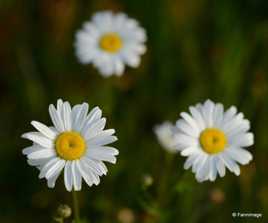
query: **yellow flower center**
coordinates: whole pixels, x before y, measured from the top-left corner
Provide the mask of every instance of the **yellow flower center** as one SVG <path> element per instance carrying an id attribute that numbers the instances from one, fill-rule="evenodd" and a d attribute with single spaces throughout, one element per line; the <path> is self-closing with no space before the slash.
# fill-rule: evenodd
<path id="1" fill-rule="evenodd" d="M 65 160 L 74 160 L 78 159 L 82 156 L 83 156 L 86 150 L 86 145 L 85 141 L 79 133 L 71 131 L 67 132 L 64 132 L 58 136 L 55 143 L 56 147 L 56 151 L 58 155 L 59 156 Z"/>
<path id="2" fill-rule="evenodd" d="M 225 135 L 221 130 L 214 128 L 207 128 L 201 132 L 199 140 L 203 150 L 209 154 L 215 154 L 220 152 L 224 150 L 226 146 L 227 142 L 227 139 Z"/>
<path id="3" fill-rule="evenodd" d="M 119 51 L 122 47 L 122 40 L 120 36 L 118 34 L 110 32 L 103 35 L 100 39 L 99 44 L 102 49 L 110 53 L 115 53 Z"/>

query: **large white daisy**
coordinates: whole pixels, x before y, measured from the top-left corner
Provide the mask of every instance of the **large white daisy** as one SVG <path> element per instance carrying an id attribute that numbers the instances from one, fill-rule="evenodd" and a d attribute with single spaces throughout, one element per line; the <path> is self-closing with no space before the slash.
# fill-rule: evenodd
<path id="1" fill-rule="evenodd" d="M 232 106 L 225 112 L 223 105 L 219 103 L 214 104 L 211 100 L 207 100 L 204 104 L 199 104 L 190 107 L 190 114 L 184 112 L 180 113 L 182 118 L 177 121 L 176 125 L 180 132 L 176 134 L 175 138 L 178 150 L 181 150 L 181 154 L 188 157 L 184 165 L 185 170 L 192 167 L 192 170 L 195 174 L 197 180 L 201 182 L 207 180 L 214 181 L 218 173 L 222 178 L 225 174 L 225 167 L 238 176 L 240 173 L 240 168 L 238 164 L 248 164 L 252 159 L 252 154 L 243 148 L 253 145 L 254 141 L 254 137 L 252 133 L 248 132 L 250 128 L 250 122 L 246 119 L 242 113 L 237 113 L 236 107 Z"/>
<path id="2" fill-rule="evenodd" d="M 167 121 L 163 123 L 155 126 L 154 128 L 154 132 L 161 146 L 165 149 L 170 152 L 177 152 L 177 150 L 175 146 L 174 135 L 176 134 L 177 130 L 176 126 L 174 125 L 170 122 Z"/>
<path id="3" fill-rule="evenodd" d="M 59 98 L 56 109 L 52 103 L 49 107 L 49 113 L 54 126 L 50 127 L 34 120 L 30 123 L 39 131 L 22 134 L 22 137 L 33 141 L 33 145 L 24 149 L 23 154 L 27 155 L 29 165 L 36 166 L 40 171 L 39 178 L 47 178 L 48 187 L 53 188 L 57 179 L 64 169 L 64 180 L 65 186 L 68 191 L 75 190 L 81 190 L 82 182 L 82 178 L 90 186 L 99 184 L 101 175 L 106 175 L 107 169 L 103 161 L 106 161 L 114 164 L 116 161 L 116 155 L 118 155 L 118 150 L 104 145 L 117 141 L 117 137 L 112 135 L 116 132 L 114 129 L 104 130 L 106 119 L 101 117 L 103 112 L 97 107 L 93 108 L 88 114 L 89 107 L 87 103 L 76 105 L 72 108 L 68 102 L 64 102 Z"/>
<path id="4" fill-rule="evenodd" d="M 146 49 L 144 44 L 146 40 L 146 34 L 144 29 L 140 27 L 137 21 L 128 17 L 125 13 L 119 13 L 115 14 L 109 11 L 102 11 L 104 12 L 99 12 L 92 16 L 92 20 L 84 23 L 82 29 L 77 32 L 75 45 L 77 57 L 81 63 L 86 64 L 92 63 L 99 71 L 104 76 L 110 76 L 114 74 L 120 76 L 123 74 L 125 68 L 125 64 L 131 67 L 137 67 L 140 63 L 140 56 L 145 53 Z"/>

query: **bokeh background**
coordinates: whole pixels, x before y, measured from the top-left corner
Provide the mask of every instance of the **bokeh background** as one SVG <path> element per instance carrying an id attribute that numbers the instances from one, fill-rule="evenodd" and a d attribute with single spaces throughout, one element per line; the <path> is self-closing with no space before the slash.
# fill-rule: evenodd
<path id="1" fill-rule="evenodd" d="M 71 194 L 65 191 L 62 179 L 58 181 L 54 190 L 48 189 L 45 180 L 38 180 L 38 170 L 29 166 L 20 151 L 31 143 L 20 138 L 20 134 L 33 129 L 30 125 L 30 120 L 37 120 L 49 124 L 48 105 L 56 102 L 57 98 L 68 100 L 73 104 L 87 102 L 92 106 L 99 105 L 108 119 L 108 127 L 116 128 L 119 141 L 114 144 L 120 151 L 117 165 L 108 165 L 109 174 L 103 177 L 99 186 L 90 188 L 85 185 L 79 194 L 82 217 L 94 223 L 152 223 L 156 222 L 166 223 L 183 222 L 188 223 L 209 222 L 268 222 L 268 216 L 268 94 L 267 90 L 268 84 L 268 5 L 266 0 L 180 0 L 176 1 L 168 0 L 38 0 L 0 0 L 0 142 L 0 223 L 53 222 L 52 219 L 59 204 L 71 204 Z M 175 121 L 181 111 L 186 111 L 189 105 L 208 99 L 224 103 L 225 106 L 236 105 L 252 123 L 252 130 L 255 135 L 255 145 L 250 149 L 255 158 L 249 165 L 242 167 L 239 178 L 228 172 L 224 178 L 218 179 L 214 182 L 197 183 L 192 173 L 183 169 L 184 158 L 167 153 L 158 143 L 152 130 L 154 125 L 166 120 Z M 102 78 L 91 65 L 85 66 L 79 64 L 74 54 L 74 35 L 84 21 L 90 19 L 93 13 L 105 9 L 123 11 L 140 22 L 147 31 L 148 37 L 148 51 L 142 58 L 141 66 L 137 69 L 127 69 L 123 77 Z M 231 212 L 240 212 L 263 213 L 262 219 L 232 219 Z"/>

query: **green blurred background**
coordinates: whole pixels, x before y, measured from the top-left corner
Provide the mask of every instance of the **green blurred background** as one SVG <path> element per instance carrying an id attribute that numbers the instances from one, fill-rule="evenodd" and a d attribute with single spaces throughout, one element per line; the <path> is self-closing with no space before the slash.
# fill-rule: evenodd
<path id="1" fill-rule="evenodd" d="M 82 216 L 94 223 L 152 223 L 156 222 L 167 223 L 181 222 L 186 223 L 209 222 L 268 222 L 268 114 L 268 75 L 268 3 L 264 0 L 227 0 L 223 1 L 195 0 L 90 0 L 30 0 L 26 1 L 0 0 L 0 94 L 0 223 L 52 222 L 52 218 L 58 205 L 62 203 L 71 205 L 71 194 L 65 191 L 62 179 L 58 181 L 54 190 L 48 189 L 45 180 L 38 180 L 38 171 L 26 163 L 26 159 L 20 151 L 31 143 L 20 138 L 20 134 L 33 129 L 30 125 L 30 120 L 37 120 L 49 124 L 48 105 L 56 102 L 57 98 L 62 98 L 74 104 L 86 101 L 92 106 L 99 105 L 108 119 L 108 127 L 116 129 L 119 140 L 113 145 L 121 151 L 116 165 L 108 165 L 109 171 L 108 175 L 103 177 L 99 186 L 90 188 L 85 185 L 79 195 Z M 254 156 L 253 162 L 241 168 L 241 174 L 238 178 L 231 173 L 213 183 L 207 182 L 201 184 L 197 183 L 192 173 L 183 169 L 184 158 L 179 155 L 172 156 L 160 147 L 152 131 L 153 126 L 165 120 L 176 121 L 180 112 L 187 109 L 189 105 L 203 101 L 208 98 L 223 103 L 226 107 L 235 104 L 252 123 L 252 130 L 255 135 L 255 145 L 250 149 Z M 140 21 L 141 25 L 148 31 L 148 51 L 142 58 L 142 65 L 137 69 L 127 69 L 123 77 L 102 78 L 91 65 L 85 66 L 79 64 L 74 54 L 74 35 L 84 21 L 89 19 L 93 13 L 106 9 L 124 12 Z M 263 214 L 262 219 L 233 219 L 231 212 L 254 212 Z"/>

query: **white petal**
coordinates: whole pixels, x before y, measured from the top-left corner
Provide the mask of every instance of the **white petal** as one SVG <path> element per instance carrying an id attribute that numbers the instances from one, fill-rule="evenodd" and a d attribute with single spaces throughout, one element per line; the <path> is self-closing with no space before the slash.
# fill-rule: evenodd
<path id="1" fill-rule="evenodd" d="M 60 115 L 62 111 L 63 101 L 62 99 L 58 99 L 57 102 L 57 110 Z"/>
<path id="2" fill-rule="evenodd" d="M 87 117 L 87 121 L 89 122 L 93 122 L 100 119 L 102 115 L 102 113 L 101 109 L 97 106 L 93 108 L 89 113 Z"/>
<path id="3" fill-rule="evenodd" d="M 95 161 L 98 165 L 99 168 L 102 173 L 102 174 L 106 175 L 108 171 L 108 170 L 105 164 L 101 161 Z"/>
<path id="4" fill-rule="evenodd" d="M 140 57 L 138 55 L 130 52 L 124 52 L 122 55 L 122 57 L 126 64 L 127 64 L 131 67 L 135 68 L 139 66 L 141 58 L 140 60 Z"/>
<path id="5" fill-rule="evenodd" d="M 208 161 L 209 157 L 206 153 L 200 152 L 199 152 L 198 156 L 196 158 L 193 163 L 192 167 L 192 171 L 196 173 L 198 172 L 200 168 L 202 168 L 204 164 L 206 161 L 207 159 Z"/>
<path id="6" fill-rule="evenodd" d="M 71 164 L 72 180 L 74 186 L 74 190 L 77 191 L 81 190 L 81 175 L 78 169 L 77 170 L 76 161 L 72 161 Z"/>
<path id="7" fill-rule="evenodd" d="M 88 105 L 87 103 L 83 103 L 80 108 L 77 112 L 77 114 L 74 122 L 74 126 L 72 126 L 74 130 L 80 132 L 80 131 L 83 126 L 85 122 L 88 110 Z"/>
<path id="8" fill-rule="evenodd" d="M 101 162 L 103 161 L 94 160 L 96 159 L 91 159 L 87 157 L 83 157 L 82 159 L 93 172 L 98 175 L 101 176 L 104 174 L 106 174 L 107 170 L 105 166 L 103 170 L 103 165 L 106 166 Z"/>
<path id="9" fill-rule="evenodd" d="M 206 127 L 205 122 L 202 116 L 202 115 L 198 109 L 192 106 L 189 108 L 192 115 L 199 127 L 200 131 L 201 131 Z"/>
<path id="10" fill-rule="evenodd" d="M 238 164 L 228 157 L 228 155 L 224 152 L 219 155 L 221 156 L 219 156 L 224 163 L 227 168 L 232 172 L 234 172 L 237 176 L 240 175 L 240 169 L 238 165 Z"/>
<path id="11" fill-rule="evenodd" d="M 62 132 L 64 131 L 64 127 L 63 123 L 61 119 L 61 117 L 57 110 L 55 109 L 54 105 L 50 104 L 52 105 L 49 105 L 49 113 L 52 121 L 54 125 L 58 132 Z"/>
<path id="12" fill-rule="evenodd" d="M 225 132 L 227 133 L 233 130 L 233 129 L 237 129 L 237 128 L 241 123 L 243 119 L 244 115 L 242 113 L 238 113 L 240 114 L 235 115 L 229 122 L 223 123 L 221 129 Z"/>
<path id="13" fill-rule="evenodd" d="M 49 188 L 54 188 L 55 186 L 56 181 L 61 173 L 61 170 L 59 171 L 54 175 L 50 178 L 48 179 L 47 180 L 47 184 Z"/>
<path id="14" fill-rule="evenodd" d="M 225 176 L 225 166 L 222 160 L 218 157 L 216 157 L 216 161 L 217 159 L 216 164 L 216 165 L 218 172 L 221 177 Z"/>
<path id="15" fill-rule="evenodd" d="M 53 167 L 60 159 L 57 157 L 56 157 L 52 159 L 43 166 L 39 174 L 39 178 L 44 178 L 51 167 Z"/>
<path id="16" fill-rule="evenodd" d="M 103 75 L 101 76 L 108 77 L 112 76 L 115 72 L 113 64 L 113 61 L 111 57 L 110 59 L 108 55 L 108 58 L 104 57 L 102 61 L 98 62 L 95 63 L 95 65 L 99 70 L 100 74 L 101 74 Z"/>
<path id="17" fill-rule="evenodd" d="M 229 137 L 233 137 L 238 134 L 245 133 L 250 129 L 250 123 L 249 121 L 244 119 L 237 127 L 232 129 L 233 130 L 228 131 L 227 134 Z"/>
<path id="18" fill-rule="evenodd" d="M 115 73 L 117 76 L 121 76 L 123 74 L 125 66 L 123 62 L 119 59 L 118 59 L 114 62 L 115 64 Z"/>
<path id="19" fill-rule="evenodd" d="M 60 159 L 60 160 L 57 161 L 54 165 L 49 168 L 45 175 L 46 178 L 48 179 L 58 174 L 58 172 L 60 172 L 63 168 L 65 165 L 65 161 Z"/>
<path id="20" fill-rule="evenodd" d="M 93 184 L 98 185 L 100 183 L 100 179 L 99 176 L 92 171 L 92 167 L 89 165 L 88 164 L 88 163 L 83 160 L 80 163 L 82 168 L 84 171 L 86 173 L 93 183 Z"/>
<path id="21" fill-rule="evenodd" d="M 88 129 L 97 121 L 101 118 L 102 112 L 99 108 L 100 107 L 94 107 L 90 112 L 86 118 L 86 121 L 85 121 L 81 131 L 83 135 L 84 134 L 85 134 Z"/>
<path id="22" fill-rule="evenodd" d="M 63 106 L 62 107 L 62 118 L 64 126 L 65 131 L 70 131 L 72 127 L 71 114 L 71 107 L 69 103 L 70 102 L 64 102 Z"/>
<path id="23" fill-rule="evenodd" d="M 184 134 L 179 133 L 174 135 L 174 145 L 176 145 L 176 148 L 181 149 L 183 149 L 187 147 L 196 146 L 198 145 L 198 140 L 194 138 Z"/>
<path id="24" fill-rule="evenodd" d="M 30 166 L 36 166 L 37 168 L 42 167 L 52 159 L 55 159 L 53 158 L 43 158 L 39 159 L 28 159 L 27 162 Z"/>
<path id="25" fill-rule="evenodd" d="M 45 136 L 53 140 L 56 138 L 57 133 L 45 125 L 41 123 L 36 121 L 32 121 L 31 124 L 39 131 Z"/>
<path id="26" fill-rule="evenodd" d="M 97 160 L 106 161 L 115 164 L 116 162 L 116 157 L 114 156 L 118 155 L 118 150 L 115 149 L 111 147 L 106 147 L 100 148 L 102 147 L 96 148 L 92 147 L 94 148 L 89 149 L 87 153 L 87 156 L 90 158 Z"/>
<path id="27" fill-rule="evenodd" d="M 218 103 L 215 106 L 214 111 L 213 115 L 214 113 L 213 121 L 214 119 L 214 126 L 219 128 L 221 125 L 223 119 L 224 109 L 222 104 Z"/>
<path id="28" fill-rule="evenodd" d="M 84 134 L 85 139 L 92 138 L 97 135 L 98 135 L 98 133 L 104 129 L 106 122 L 106 118 L 103 118 L 95 122 L 87 129 L 84 128 L 82 132 L 83 136 Z"/>
<path id="29" fill-rule="evenodd" d="M 25 138 L 30 140 L 34 142 L 43 147 L 48 148 L 54 148 L 54 144 L 52 140 L 42 135 L 41 133 L 37 132 L 29 132 L 24 134 L 23 133 L 22 138 Z"/>
<path id="30" fill-rule="evenodd" d="M 71 110 L 71 117 L 72 125 L 71 123 L 72 127 L 72 129 L 75 125 L 76 119 L 77 117 L 80 113 L 82 105 L 80 104 L 78 104 L 74 106 L 73 107 Z"/>
<path id="31" fill-rule="evenodd" d="M 198 126 L 196 121 L 188 114 L 185 112 L 183 112 L 180 114 L 183 119 L 184 117 L 184 119 L 193 129 L 197 129 L 200 130 Z"/>
<path id="32" fill-rule="evenodd" d="M 113 129 L 109 129 L 101 131 L 100 132 L 95 135 L 96 134 L 89 134 L 87 138 L 85 137 L 86 140 L 89 140 L 95 137 L 95 136 L 102 137 L 110 136 L 114 134 L 115 132 L 115 130 Z"/>
<path id="33" fill-rule="evenodd" d="M 213 117 L 214 109 L 215 105 L 214 104 L 211 100 L 207 100 L 204 104 L 202 108 L 203 116 L 206 123 L 207 128 L 208 127 L 212 127 L 213 125 Z"/>
<path id="34" fill-rule="evenodd" d="M 237 112 L 237 108 L 234 106 L 232 106 L 224 113 L 223 118 L 222 124 L 223 124 L 230 121 L 235 116 Z"/>
<path id="35" fill-rule="evenodd" d="M 54 149 L 41 149 L 43 150 L 38 150 L 29 154 L 28 157 L 28 159 L 41 159 L 55 157 L 56 155 L 56 153 Z"/>
<path id="36" fill-rule="evenodd" d="M 90 175 L 87 169 L 86 169 L 82 163 L 82 161 L 76 163 L 77 167 L 77 168 L 79 171 L 81 175 L 87 184 L 91 187 L 93 184 L 93 179 L 91 175 L 91 173 Z"/>
<path id="37" fill-rule="evenodd" d="M 99 137 L 98 135 L 93 138 L 87 141 L 88 148 L 89 147 L 93 145 L 94 147 L 94 145 L 101 146 L 112 143 L 116 141 L 117 141 L 117 137 L 115 136 L 106 136 L 104 137 L 100 135 Z"/>
<path id="38" fill-rule="evenodd" d="M 228 149 L 227 148 L 226 152 L 230 157 L 241 164 L 246 165 L 244 164 L 248 164 L 251 161 L 253 157 L 252 157 L 251 153 L 244 149 L 242 149 L 238 147 L 232 147 Z"/>
<path id="39" fill-rule="evenodd" d="M 184 156 L 188 156 L 193 154 L 197 152 L 197 148 L 195 147 L 189 147 L 181 151 L 181 155 Z"/>
<path id="40" fill-rule="evenodd" d="M 214 156 L 213 156 L 211 157 L 210 158 L 210 170 L 209 177 L 210 181 L 215 181 L 217 174 L 216 160 Z"/>
<path id="41" fill-rule="evenodd" d="M 26 155 L 30 154 L 30 153 L 38 151 L 43 149 L 47 149 L 36 144 L 35 144 L 29 147 L 24 148 L 22 151 L 23 154 Z"/>
<path id="42" fill-rule="evenodd" d="M 209 158 L 207 155 L 207 157 L 202 163 L 201 167 L 197 170 L 196 175 L 196 179 L 200 182 L 201 182 L 207 179 L 207 175 L 209 174 L 209 167 L 210 165 Z"/>
<path id="43" fill-rule="evenodd" d="M 113 17 L 113 16 L 112 12 L 108 11 L 103 11 L 105 12 L 100 12 L 95 14 L 92 18 L 93 23 L 96 24 L 97 27 L 102 30 L 107 32 L 110 31 L 110 27 L 112 27 Z"/>
<path id="44" fill-rule="evenodd" d="M 198 128 L 191 128 L 193 127 L 189 125 L 185 120 L 181 119 L 179 119 L 176 123 L 176 127 L 187 135 L 193 137 L 198 137 L 200 132 Z"/>
<path id="45" fill-rule="evenodd" d="M 234 135 L 236 136 L 231 136 L 229 140 L 230 145 L 234 145 L 238 147 L 247 147 L 253 145 L 254 141 L 254 135 L 251 133 L 241 133 L 243 134 Z"/>
<path id="46" fill-rule="evenodd" d="M 71 165 L 71 161 L 67 161 L 65 166 L 64 173 L 64 180 L 65 186 L 67 191 L 72 191 L 73 182 L 72 181 L 72 174 Z"/>
<path id="47" fill-rule="evenodd" d="M 193 163 L 198 156 L 197 154 L 192 154 L 194 155 L 189 156 L 186 160 L 184 164 L 184 169 L 186 169 L 186 170 L 190 168 L 193 164 Z"/>

